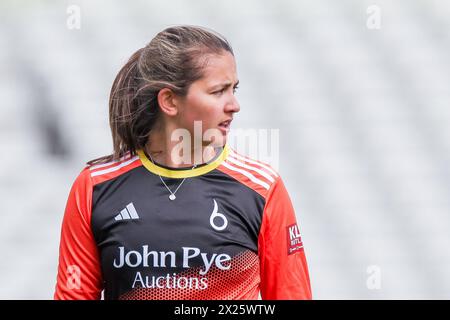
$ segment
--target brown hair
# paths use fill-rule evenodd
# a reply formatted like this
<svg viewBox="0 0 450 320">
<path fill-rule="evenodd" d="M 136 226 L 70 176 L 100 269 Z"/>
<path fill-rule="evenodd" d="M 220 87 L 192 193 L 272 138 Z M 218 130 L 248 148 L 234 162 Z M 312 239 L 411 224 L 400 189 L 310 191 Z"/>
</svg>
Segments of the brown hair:
<svg viewBox="0 0 450 320">
<path fill-rule="evenodd" d="M 209 29 L 196 26 L 183 25 L 170 27 L 160 32 L 144 47 L 136 51 L 118 73 L 112 85 L 109 102 L 109 119 L 113 142 L 113 154 L 92 160 L 86 163 L 90 165 L 114 161 L 128 154 L 131 157 L 135 155 L 137 150 L 143 148 L 147 142 L 150 131 L 156 122 L 160 111 L 157 99 L 159 91 L 164 88 L 169 88 L 177 95 L 182 96 L 186 95 L 191 84 L 202 77 L 207 55 L 212 54 L 219 54 L 224 50 L 233 54 L 231 46 L 223 36 Z"/>
</svg>

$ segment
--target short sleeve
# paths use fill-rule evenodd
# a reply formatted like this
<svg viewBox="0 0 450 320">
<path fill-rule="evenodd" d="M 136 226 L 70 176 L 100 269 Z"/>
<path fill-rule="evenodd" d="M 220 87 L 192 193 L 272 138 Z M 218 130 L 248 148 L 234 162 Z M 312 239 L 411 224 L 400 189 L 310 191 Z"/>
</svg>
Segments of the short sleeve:
<svg viewBox="0 0 450 320">
<path fill-rule="evenodd" d="M 261 227 L 258 240 L 258 249 L 260 261 L 260 269 L 261 285 L 260 283 L 261 297 L 265 300 L 312 299 L 311 289 L 308 268 L 304 248 L 294 210 L 290 198 L 282 180 L 279 176 L 269 190 L 266 200 Z"/>
<path fill-rule="evenodd" d="M 62 225 L 59 252 L 59 261 L 56 288 L 55 290 L 54 299 L 63 300 L 70 299 L 100 299 L 102 288 L 102 281 L 99 257 L 97 248 L 90 225 L 92 205 L 92 191 L 93 187 L 89 169 L 85 168 L 79 175 L 73 184 L 69 194 L 64 214 Z"/>
</svg>

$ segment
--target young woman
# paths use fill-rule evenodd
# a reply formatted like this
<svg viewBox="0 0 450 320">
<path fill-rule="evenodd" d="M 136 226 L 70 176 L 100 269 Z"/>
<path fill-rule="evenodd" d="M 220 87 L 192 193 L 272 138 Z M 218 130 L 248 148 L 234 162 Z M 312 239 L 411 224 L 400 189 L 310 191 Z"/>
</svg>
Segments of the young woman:
<svg viewBox="0 0 450 320">
<path fill-rule="evenodd" d="M 118 74 L 113 84 L 110 97 L 110 121 L 114 150 L 112 155 L 89 162 L 76 179 L 70 192 L 62 225 L 58 274 L 55 299 L 99 299 L 104 289 L 104 299 L 257 299 L 259 294 L 264 299 L 311 299 L 311 292 L 307 264 L 293 207 L 280 176 L 268 165 L 236 153 L 226 143 L 231 121 L 240 107 L 234 94 L 239 82 L 232 48 L 222 36 L 208 29 L 192 26 L 178 26 L 164 29 L 146 46 L 134 53 Z"/>
</svg>

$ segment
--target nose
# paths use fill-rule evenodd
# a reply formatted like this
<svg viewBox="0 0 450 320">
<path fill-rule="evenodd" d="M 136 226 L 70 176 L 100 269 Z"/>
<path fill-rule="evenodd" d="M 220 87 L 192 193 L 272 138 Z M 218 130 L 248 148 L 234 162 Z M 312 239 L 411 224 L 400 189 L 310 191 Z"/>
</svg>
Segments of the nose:
<svg viewBox="0 0 450 320">
<path fill-rule="evenodd" d="M 234 95 L 232 95 L 229 102 L 226 104 L 225 108 L 225 112 L 228 113 L 236 113 L 240 111 L 240 105 L 237 99 Z"/>
</svg>

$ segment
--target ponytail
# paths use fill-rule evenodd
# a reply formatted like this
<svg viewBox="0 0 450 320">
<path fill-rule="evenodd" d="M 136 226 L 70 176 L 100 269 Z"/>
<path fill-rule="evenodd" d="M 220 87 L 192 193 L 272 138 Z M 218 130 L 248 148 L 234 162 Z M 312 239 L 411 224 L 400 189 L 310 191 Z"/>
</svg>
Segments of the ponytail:
<svg viewBox="0 0 450 320">
<path fill-rule="evenodd" d="M 136 151 L 144 147 L 146 143 L 148 135 L 156 120 L 159 108 L 157 102 L 157 92 L 149 90 L 148 86 L 142 86 L 144 80 L 141 75 L 139 69 L 139 61 L 144 47 L 135 52 L 121 69 L 117 75 L 113 83 L 110 94 L 109 103 L 109 120 L 113 142 L 113 154 L 92 160 L 87 163 L 89 165 L 119 160 L 123 157 L 130 158 L 136 155 Z"/>
</svg>

